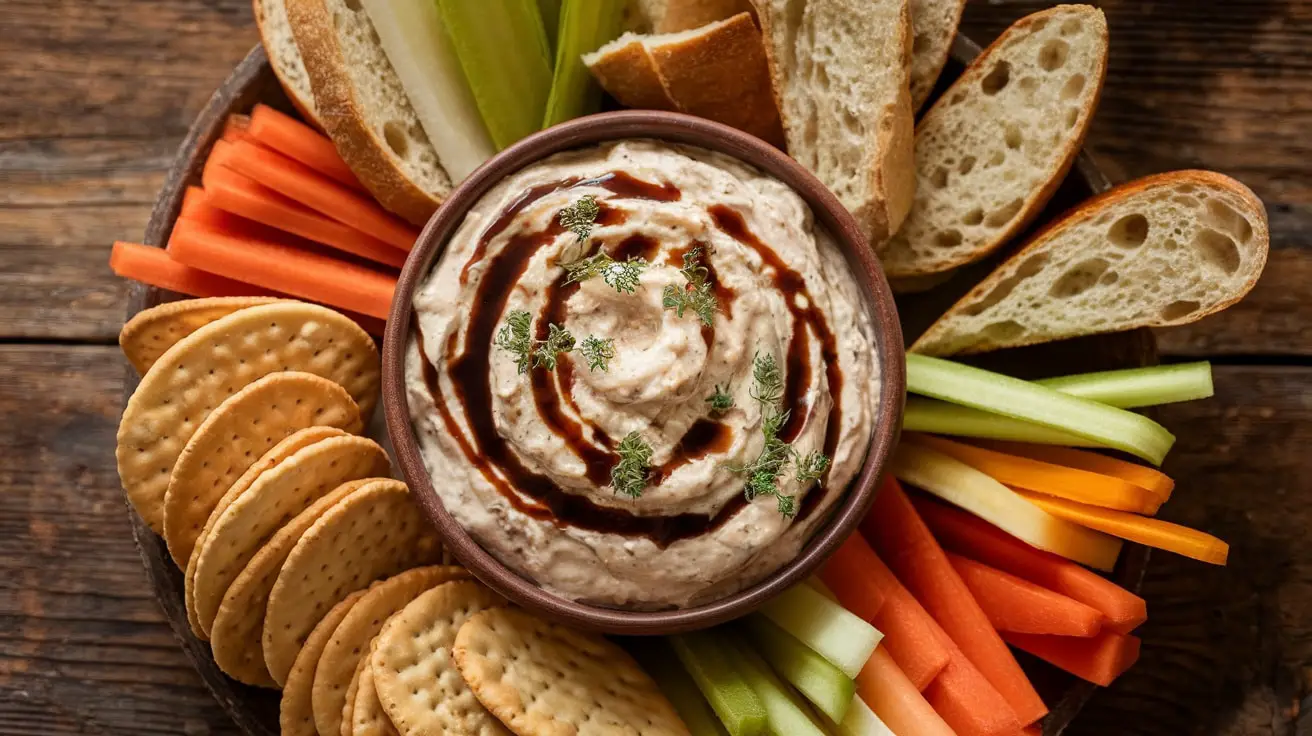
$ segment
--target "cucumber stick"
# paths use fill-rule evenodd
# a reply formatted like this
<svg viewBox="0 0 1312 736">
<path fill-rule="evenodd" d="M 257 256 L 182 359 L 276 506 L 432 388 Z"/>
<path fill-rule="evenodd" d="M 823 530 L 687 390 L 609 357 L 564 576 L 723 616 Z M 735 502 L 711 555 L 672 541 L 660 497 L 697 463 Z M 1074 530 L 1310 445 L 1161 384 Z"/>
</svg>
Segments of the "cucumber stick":
<svg viewBox="0 0 1312 736">
<path fill-rule="evenodd" d="M 752 650 L 750 643 L 729 632 L 721 632 L 730 646 L 736 650 L 735 664 L 743 677 L 760 698 L 768 715 L 769 732 L 781 736 L 828 736 L 807 708 L 774 673 L 767 662 Z"/>
<path fill-rule="evenodd" d="M 727 732 L 714 711 L 702 694 L 693 680 L 664 642 L 658 638 L 633 646 L 631 651 L 646 671 L 652 677 L 669 700 L 687 727 L 691 736 L 726 736 Z"/>
<path fill-rule="evenodd" d="M 673 636 L 669 640 L 678 658 L 703 694 L 731 736 L 758 736 L 766 732 L 767 714 L 761 699 L 739 671 L 737 651 L 723 637 L 709 632 L 703 631 Z"/>
<path fill-rule="evenodd" d="M 1060 430 L 1104 446 L 1127 452 L 1159 466 L 1176 439 L 1164 427 L 1141 415 L 1067 394 L 1033 383 L 938 358 L 909 354 L 907 358 L 907 392 L 923 395 Z"/>
<path fill-rule="evenodd" d="M 757 614 L 744 619 L 744 627 L 753 645 L 779 675 L 794 687 L 822 713 L 837 724 L 842 722 L 855 694 L 855 683 L 835 666 L 763 616 Z"/>
<path fill-rule="evenodd" d="M 620 35 L 625 5 L 624 0 L 562 0 L 559 11 L 560 25 L 557 41 L 553 82 L 543 124 L 543 128 L 599 111 L 601 103 L 601 89 L 583 62 L 582 56 L 595 50 Z"/>
<path fill-rule="evenodd" d="M 769 620 L 826 659 L 848 677 L 854 679 L 861 670 L 882 638 L 882 634 L 871 625 L 808 585 L 803 584 L 794 586 L 764 605 L 761 611 Z"/>
<path fill-rule="evenodd" d="M 429 140 L 437 152 L 440 163 L 454 183 L 458 183 L 496 152 L 447 30 L 434 0 L 362 0 L 387 56 L 395 70 Z"/>
<path fill-rule="evenodd" d="M 540 129 L 551 87 L 552 67 L 547 38 L 535 0 L 436 0 L 457 55 L 480 112 L 495 145 L 501 150 Z"/>
</svg>

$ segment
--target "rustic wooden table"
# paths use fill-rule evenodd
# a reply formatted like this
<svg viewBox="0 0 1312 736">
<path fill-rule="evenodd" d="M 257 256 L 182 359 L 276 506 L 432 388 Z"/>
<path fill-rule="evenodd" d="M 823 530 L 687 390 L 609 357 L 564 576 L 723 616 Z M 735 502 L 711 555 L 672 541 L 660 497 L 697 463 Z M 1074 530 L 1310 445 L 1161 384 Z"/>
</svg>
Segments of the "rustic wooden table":
<svg viewBox="0 0 1312 736">
<path fill-rule="evenodd" d="M 0 734 L 229 734 L 235 731 L 183 658 L 153 598 L 131 538 L 112 453 L 125 372 L 114 340 L 125 311 L 126 290 L 105 265 L 112 240 L 139 238 L 175 147 L 204 100 L 256 40 L 247 0 L 1 0 L 0 5 Z M 1181 436 L 1168 468 L 1180 485 L 1164 516 L 1220 534 L 1234 544 L 1231 567 L 1217 570 L 1160 554 L 1145 581 L 1151 614 L 1141 664 L 1112 689 L 1099 694 L 1071 732 L 1081 734 L 1312 734 L 1312 719 L 1300 722 L 1301 704 L 1312 690 L 1312 212 L 1312 0 L 1107 0 L 1113 60 L 1089 147 L 1114 180 L 1187 166 L 1213 168 L 1246 181 L 1268 204 L 1274 242 L 1267 274 L 1245 303 L 1192 327 L 1159 335 L 1166 359 L 1211 358 L 1217 365 L 1217 399 L 1166 409 L 1161 419 Z M 975 0 L 967 11 L 966 33 L 986 42 L 1013 19 L 1051 2 Z"/>
</svg>

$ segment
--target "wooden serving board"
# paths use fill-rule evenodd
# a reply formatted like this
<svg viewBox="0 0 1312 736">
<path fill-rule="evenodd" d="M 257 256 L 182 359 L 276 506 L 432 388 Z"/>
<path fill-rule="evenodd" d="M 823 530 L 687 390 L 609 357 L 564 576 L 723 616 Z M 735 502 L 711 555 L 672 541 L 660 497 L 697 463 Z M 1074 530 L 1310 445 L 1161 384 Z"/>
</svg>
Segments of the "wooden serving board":
<svg viewBox="0 0 1312 736">
<path fill-rule="evenodd" d="M 181 145 L 152 212 L 143 243 L 163 248 L 178 215 L 186 186 L 199 184 L 202 164 L 214 142 L 219 138 L 226 116 L 235 112 L 248 112 L 257 101 L 293 113 L 274 76 L 262 48 L 256 46 L 208 101 Z M 213 661 L 208 644 L 192 635 L 183 603 L 183 576 L 173 563 L 165 545 L 134 511 L 129 510 L 134 536 L 154 591 L 175 635 L 192 665 L 237 726 L 249 736 L 274 736 L 279 733 L 277 692 L 242 685 L 225 676 Z M 980 359 L 977 363 L 1018 376 L 1031 377 L 1156 364 L 1156 342 L 1148 329 L 994 353 Z M 1044 723 L 1044 736 L 1055 736 L 1065 730 L 1097 688 L 1022 654 L 1019 658 L 1052 711 Z M 908 343 L 921 333 L 946 308 L 991 270 L 1000 257 L 967 268 L 947 283 L 929 292 L 898 298 L 899 313 Z M 1109 187 L 1109 183 L 1087 155 L 1083 153 L 1045 212 L 1038 218 L 1036 228 L 1078 202 Z M 1112 579 L 1128 589 L 1138 591 L 1148 562 L 1148 549 L 1128 544 Z M 978 45 L 959 35 L 952 50 L 952 59 L 940 82 L 940 92 L 980 51 Z M 134 283 L 131 287 L 128 316 L 180 296 Z M 134 369 L 126 365 L 126 393 L 129 397 L 139 381 Z"/>
</svg>

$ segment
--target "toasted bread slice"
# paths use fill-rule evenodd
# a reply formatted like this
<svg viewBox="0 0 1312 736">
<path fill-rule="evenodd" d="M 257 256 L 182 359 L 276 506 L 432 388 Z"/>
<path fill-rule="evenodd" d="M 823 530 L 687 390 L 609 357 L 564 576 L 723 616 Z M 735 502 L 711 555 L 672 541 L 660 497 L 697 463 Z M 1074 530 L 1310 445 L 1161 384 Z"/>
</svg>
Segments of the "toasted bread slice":
<svg viewBox="0 0 1312 736">
<path fill-rule="evenodd" d="M 910 208 L 914 192 L 913 117 L 908 86 L 912 45 L 909 0 L 754 0 L 766 39 L 766 51 L 790 154 L 818 177 L 852 213 L 872 244 L 880 244 L 897 230 Z"/>
<path fill-rule="evenodd" d="M 629 108 L 674 111 L 679 109 L 667 92 L 645 42 L 650 36 L 628 32 L 594 52 L 583 56 L 584 63 L 603 88 L 622 105 Z"/>
<path fill-rule="evenodd" d="M 887 275 L 895 279 L 941 273 L 984 258 L 1024 229 L 1050 199 L 1076 158 L 1093 115 L 1105 75 L 1107 56 L 1107 25 L 1101 11 L 1086 5 L 1064 5 L 1025 17 L 1011 27 L 973 63 L 927 113 L 917 129 L 915 148 L 917 188 L 911 215 L 880 255 Z"/>
<path fill-rule="evenodd" d="M 1201 171 L 1179 171 L 1126 183 L 1085 203 L 1045 229 L 943 315 L 911 348 L 913 352 L 940 356 L 987 351 L 1104 332 L 1185 324 L 1216 312 L 1238 301 L 1253 288 L 1266 262 L 1269 246 L 1267 214 L 1260 200 L 1244 185 L 1223 175 Z"/>
<path fill-rule="evenodd" d="M 285 0 L 290 24 L 308 74 L 320 119 L 341 155 L 360 180 L 384 207 L 414 224 L 424 224 L 451 189 L 451 183 L 408 100 L 401 83 L 386 56 L 363 6 L 350 0 Z"/>
<path fill-rule="evenodd" d="M 299 50 L 296 45 L 288 19 L 284 0 L 252 0 L 253 10 L 261 40 L 272 68 L 292 104 L 306 121 L 322 129 L 322 125 L 318 119 L 311 85 Z"/>
<path fill-rule="evenodd" d="M 667 0 L 664 11 L 654 26 L 655 33 L 670 33 L 698 28 L 714 22 L 731 18 L 743 12 L 754 12 L 750 0 Z"/>
<path fill-rule="evenodd" d="M 913 109 L 918 110 L 923 107 L 934 87 L 948 58 L 965 5 L 967 0 L 912 0 L 911 5 L 913 40 L 913 51 L 910 82 L 910 91 Z"/>
</svg>

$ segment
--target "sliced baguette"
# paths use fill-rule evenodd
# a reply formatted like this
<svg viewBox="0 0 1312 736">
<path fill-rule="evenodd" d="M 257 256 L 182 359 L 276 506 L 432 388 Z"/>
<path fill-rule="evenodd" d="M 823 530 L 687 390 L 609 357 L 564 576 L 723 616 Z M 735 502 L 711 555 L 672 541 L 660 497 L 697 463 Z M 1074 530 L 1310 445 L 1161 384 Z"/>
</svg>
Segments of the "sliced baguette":
<svg viewBox="0 0 1312 736">
<path fill-rule="evenodd" d="M 980 55 L 923 118 L 917 130 L 915 148 L 917 187 L 914 206 L 904 225 L 880 255 L 887 275 L 896 279 L 945 272 L 988 256 L 1025 228 L 1049 200 L 1077 157 L 1097 103 L 1106 71 L 1108 34 L 1103 12 L 1087 5 L 1063 5 L 1022 18 Z"/>
<path fill-rule="evenodd" d="M 660 16 L 654 23 L 653 30 L 657 33 L 670 33 L 699 28 L 710 23 L 731 18 L 740 13 L 753 11 L 750 0 L 667 0 Z"/>
<path fill-rule="evenodd" d="M 908 0 L 753 0 L 766 38 L 766 52 L 790 154 L 828 186 L 855 217 L 872 244 L 878 245 L 897 230 L 910 209 L 914 191 L 913 118 L 909 90 L 911 47 L 911 20 Z"/>
<path fill-rule="evenodd" d="M 350 0 L 285 0 L 293 34 L 302 54 L 321 121 L 341 155 L 361 181 L 384 207 L 416 225 L 424 224 L 451 189 L 451 183 L 408 100 L 398 76 L 388 60 L 363 6 Z"/>
<path fill-rule="evenodd" d="M 253 11 L 261 41 L 274 73 L 293 105 L 305 120 L 322 129 L 322 125 L 318 119 L 311 85 L 299 50 L 296 45 L 288 19 L 284 0 L 252 0 Z"/>
<path fill-rule="evenodd" d="M 1128 182 L 1087 202 L 1045 229 L 943 315 L 911 348 L 913 352 L 939 356 L 981 352 L 1091 334 L 1189 323 L 1230 306 L 1252 290 L 1268 258 L 1269 234 L 1266 210 L 1251 190 L 1229 177 L 1205 171 L 1179 171 Z"/>
<path fill-rule="evenodd" d="M 678 107 L 670 97 L 662 82 L 658 71 L 645 43 L 651 36 L 629 32 L 592 53 L 583 55 L 584 62 L 603 89 L 627 108 L 677 111 Z"/>
<path fill-rule="evenodd" d="M 918 110 L 924 105 L 931 93 L 948 58 L 965 5 L 965 0 L 912 0 L 911 9 L 913 40 L 913 50 L 910 83 L 910 91 L 913 109 Z"/>
</svg>

